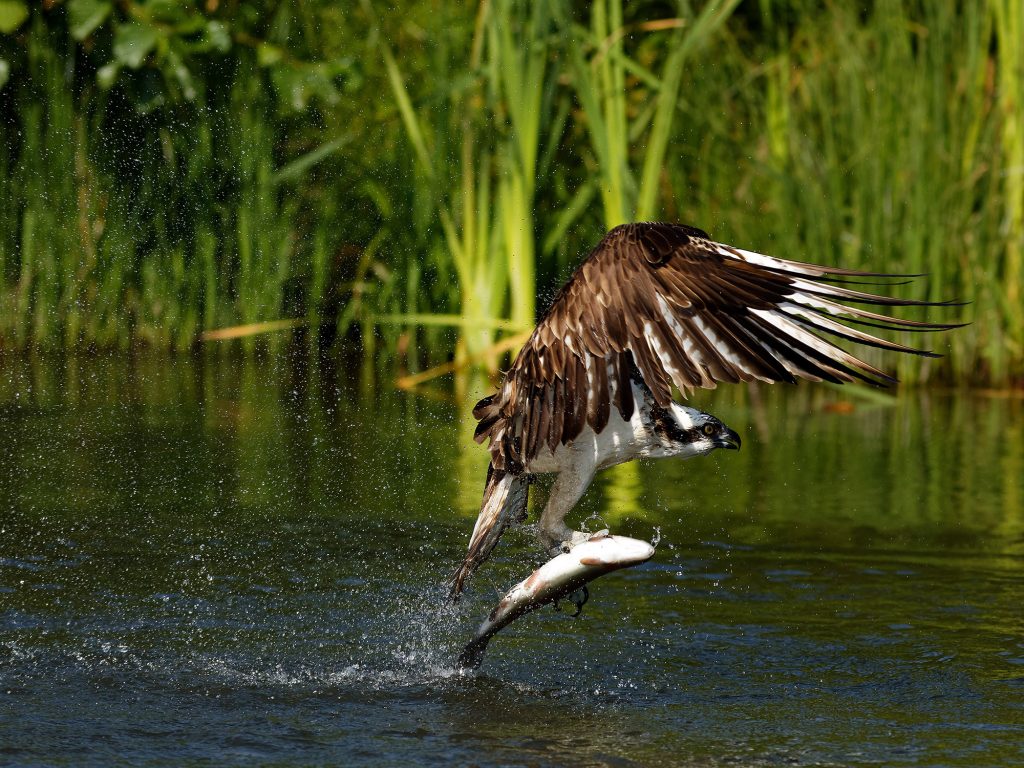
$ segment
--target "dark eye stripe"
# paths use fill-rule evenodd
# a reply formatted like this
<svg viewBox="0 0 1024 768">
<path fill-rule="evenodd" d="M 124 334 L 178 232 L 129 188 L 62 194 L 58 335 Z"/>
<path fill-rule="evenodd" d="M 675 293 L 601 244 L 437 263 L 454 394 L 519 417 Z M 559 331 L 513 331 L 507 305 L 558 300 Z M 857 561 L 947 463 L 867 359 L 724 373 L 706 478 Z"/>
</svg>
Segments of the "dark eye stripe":
<svg viewBox="0 0 1024 768">
<path fill-rule="evenodd" d="M 673 442 L 686 444 L 696 442 L 703 439 L 705 435 L 698 426 L 690 429 L 682 429 L 671 415 L 664 409 L 653 405 L 651 412 L 654 422 L 654 428 L 657 433 L 666 437 Z"/>
</svg>

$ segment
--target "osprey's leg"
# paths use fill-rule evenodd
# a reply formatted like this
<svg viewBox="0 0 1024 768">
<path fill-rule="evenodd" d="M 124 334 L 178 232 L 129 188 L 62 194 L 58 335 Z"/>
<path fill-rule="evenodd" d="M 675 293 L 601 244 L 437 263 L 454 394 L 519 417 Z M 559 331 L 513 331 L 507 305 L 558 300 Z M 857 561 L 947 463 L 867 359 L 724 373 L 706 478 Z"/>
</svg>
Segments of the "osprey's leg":
<svg viewBox="0 0 1024 768">
<path fill-rule="evenodd" d="M 538 525 L 538 539 L 550 556 L 555 556 L 591 538 L 592 534 L 570 529 L 564 522 L 565 517 L 581 497 L 593 478 L 594 469 L 572 466 L 559 473 L 552 487 L 550 495 Z"/>
</svg>

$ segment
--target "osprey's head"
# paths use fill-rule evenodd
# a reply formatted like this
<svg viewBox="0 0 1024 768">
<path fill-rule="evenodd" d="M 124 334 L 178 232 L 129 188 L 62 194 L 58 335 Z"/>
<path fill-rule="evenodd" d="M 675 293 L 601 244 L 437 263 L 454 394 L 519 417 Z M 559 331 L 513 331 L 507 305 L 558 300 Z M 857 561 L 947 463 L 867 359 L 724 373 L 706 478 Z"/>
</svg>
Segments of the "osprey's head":
<svg viewBox="0 0 1024 768">
<path fill-rule="evenodd" d="M 685 457 L 707 454 L 717 448 L 738 450 L 742 444 L 739 435 L 715 417 L 702 411 L 672 403 L 665 412 L 664 427 L 660 437 L 670 443 L 669 454 Z"/>
</svg>

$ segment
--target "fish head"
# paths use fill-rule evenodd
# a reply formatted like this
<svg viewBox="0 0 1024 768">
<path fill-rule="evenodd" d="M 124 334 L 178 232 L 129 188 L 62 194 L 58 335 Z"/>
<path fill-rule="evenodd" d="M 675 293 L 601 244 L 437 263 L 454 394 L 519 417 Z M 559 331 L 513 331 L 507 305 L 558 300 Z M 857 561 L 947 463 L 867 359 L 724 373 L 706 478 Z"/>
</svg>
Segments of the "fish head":
<svg viewBox="0 0 1024 768">
<path fill-rule="evenodd" d="M 653 555 L 656 549 L 646 541 L 623 536 L 615 536 L 606 534 L 586 541 L 573 548 L 572 553 L 582 565 L 590 567 L 602 567 L 613 569 L 633 566 L 648 561 Z"/>
</svg>

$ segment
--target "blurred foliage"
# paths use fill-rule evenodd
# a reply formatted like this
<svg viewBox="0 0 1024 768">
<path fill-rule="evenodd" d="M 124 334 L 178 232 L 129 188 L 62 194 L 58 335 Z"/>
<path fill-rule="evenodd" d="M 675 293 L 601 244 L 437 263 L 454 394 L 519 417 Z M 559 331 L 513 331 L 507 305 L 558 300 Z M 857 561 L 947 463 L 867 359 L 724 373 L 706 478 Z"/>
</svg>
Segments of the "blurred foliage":
<svg viewBox="0 0 1024 768">
<path fill-rule="evenodd" d="M 66 2 L 43 2 L 42 15 L 45 24 L 59 29 L 80 45 L 76 50 L 79 65 L 87 68 L 101 90 L 121 88 L 136 111 L 142 115 L 167 104 L 197 101 L 209 83 L 210 67 L 226 60 L 250 59 L 266 70 L 281 109 L 301 112 L 316 98 L 329 105 L 339 103 L 353 69 L 349 57 L 326 57 L 317 47 L 318 35 L 313 31 L 326 14 L 307 3 L 291 4 L 208 0 L 205 4 L 183 0 L 142 0 L 138 2 L 115 2 L 111 0 L 66 0 Z M 20 0 L 0 0 L 0 33 L 17 34 L 29 21 L 29 4 Z M 28 47 L 8 46 L 7 77 L 27 71 Z M 348 91 L 358 82 L 349 80 Z"/>
<path fill-rule="evenodd" d="M 1024 173 L 1021 14 L 1016 0 L 961 5 L 950 0 L 875 0 L 867 5 L 791 0 L 601 2 L 486 0 L 469 6 L 421 0 L 386 7 L 373 2 L 198 0 L 0 0 L 0 330 L 0 348 L 195 348 L 204 330 L 240 325 L 258 330 L 281 318 L 303 318 L 298 333 L 241 337 L 245 350 L 293 343 L 318 351 L 357 341 L 368 355 L 411 371 L 456 357 L 501 365 L 487 345 L 522 329 L 550 297 L 607 226 L 638 215 L 699 225 L 720 239 L 786 257 L 934 276 L 906 288 L 908 297 L 973 299 L 971 328 L 938 338 L 936 349 L 950 353 L 938 367 L 911 360 L 897 362 L 902 379 L 955 378 L 1011 383 L 1024 377 Z"/>
<path fill-rule="evenodd" d="M 67 0 L 0 16 L 11 31 L 0 39 L 5 85 L 0 93 L 6 185 L 15 206 L 0 218 L 0 259 L 8 290 L 0 299 L 0 340 L 3 346 L 128 347 L 138 343 L 169 349 L 190 349 L 202 329 L 308 312 L 315 320 L 326 303 L 346 304 L 334 261 L 353 254 L 355 245 L 318 221 L 342 203 L 329 184 L 317 184 L 317 168 L 349 144 L 359 122 L 342 109 L 363 86 L 362 75 L 350 55 L 352 30 L 335 3 L 277 3 Z M 361 231 L 354 242 L 370 238 Z"/>
</svg>

